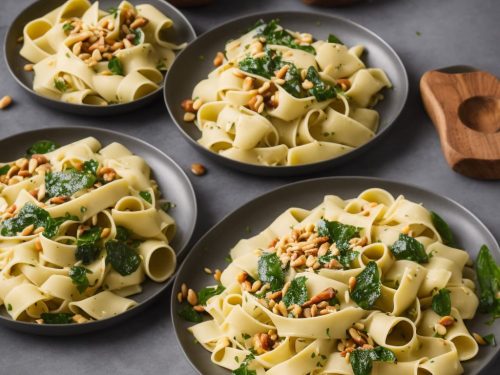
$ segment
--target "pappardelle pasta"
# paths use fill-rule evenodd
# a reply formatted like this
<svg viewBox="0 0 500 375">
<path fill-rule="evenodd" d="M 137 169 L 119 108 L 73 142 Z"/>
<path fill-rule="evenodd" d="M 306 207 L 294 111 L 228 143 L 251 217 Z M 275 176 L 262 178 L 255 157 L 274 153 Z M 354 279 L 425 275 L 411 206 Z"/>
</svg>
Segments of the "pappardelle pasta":
<svg viewBox="0 0 500 375">
<path fill-rule="evenodd" d="M 117 7 L 106 10 L 99 9 L 99 2 L 91 3 L 87 0 L 69 0 L 49 13 L 28 23 L 23 30 L 23 46 L 19 54 L 35 65 L 27 64 L 24 69 L 34 72 L 33 90 L 38 93 L 49 98 L 77 104 L 104 105 L 131 102 L 157 90 L 163 79 L 163 74 L 171 65 L 175 57 L 175 51 L 184 48 L 185 44 L 176 45 L 168 41 L 167 33 L 172 29 L 173 21 L 150 4 L 133 5 L 127 1 L 122 1 Z"/>
<path fill-rule="evenodd" d="M 366 143 L 375 135 L 379 124 L 379 113 L 372 108 L 382 97 L 381 90 L 392 85 L 382 68 L 367 68 L 360 58 L 364 50 L 362 44 L 349 48 L 333 35 L 326 40 L 314 40 L 312 35 L 284 29 L 276 19 L 267 23 L 261 21 L 241 37 L 226 44 L 224 53 L 219 52 L 214 61 L 216 69 L 194 87 L 191 99 L 184 100 L 182 106 L 185 111 L 184 121 L 194 121 L 201 133 L 198 143 L 208 149 L 225 157 L 245 163 L 273 166 L 306 164 L 334 158 Z"/>
<path fill-rule="evenodd" d="M 135 306 L 137 302 L 127 297 L 142 292 L 141 285 L 147 277 L 156 282 L 163 282 L 173 274 L 176 266 L 176 256 L 169 244 L 176 232 L 175 221 L 167 212 L 166 201 L 161 199 L 157 184 L 150 176 L 151 171 L 144 159 L 131 153 L 127 148 L 116 142 L 103 147 L 97 139 L 89 137 L 61 147 L 50 141 L 39 141 L 28 150 L 28 155 L 13 162 L 3 164 L 0 169 L 0 302 L 12 319 L 47 324 L 80 323 L 113 317 Z"/>
<path fill-rule="evenodd" d="M 358 197 L 346 200 L 334 195 L 326 196 L 321 204 L 311 210 L 291 208 L 282 213 L 270 226 L 254 237 L 240 240 L 230 251 L 231 262 L 221 273 L 218 269 L 213 277 L 220 283 L 195 292 L 184 284 L 177 297 L 179 301 L 188 300 L 179 312 L 181 317 L 197 324 L 189 328 L 198 343 L 211 352 L 211 362 L 239 374 L 267 375 L 344 374 L 366 375 L 370 374 L 459 374 L 464 372 L 460 362 L 476 357 L 478 344 L 464 324 L 464 320 L 473 319 L 479 302 L 475 292 L 472 263 L 467 252 L 455 247 L 449 226 L 437 214 L 401 196 L 395 198 L 385 190 L 373 188 L 362 192 Z"/>
</svg>

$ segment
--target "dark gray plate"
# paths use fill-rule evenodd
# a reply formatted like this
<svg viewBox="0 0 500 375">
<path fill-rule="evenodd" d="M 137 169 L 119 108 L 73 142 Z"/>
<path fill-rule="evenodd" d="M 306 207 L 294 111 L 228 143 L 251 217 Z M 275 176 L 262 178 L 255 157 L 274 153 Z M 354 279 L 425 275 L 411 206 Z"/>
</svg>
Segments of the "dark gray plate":
<svg viewBox="0 0 500 375">
<path fill-rule="evenodd" d="M 202 35 L 180 53 L 167 75 L 164 91 L 164 96 L 167 107 L 174 122 L 192 146 L 223 165 L 249 173 L 262 175 L 287 176 L 311 173 L 338 165 L 365 151 L 382 137 L 396 120 L 403 108 L 408 94 L 408 78 L 403 64 L 394 50 L 376 34 L 362 26 L 343 18 L 326 14 L 299 12 L 275 12 L 256 14 L 239 18 L 223 24 Z M 326 39 L 329 33 L 335 34 L 347 45 L 363 44 L 367 49 L 363 59 L 368 66 L 383 68 L 394 85 L 394 89 L 384 91 L 385 99 L 376 106 L 381 118 L 380 129 L 374 138 L 364 145 L 348 153 L 336 158 L 316 163 L 297 166 L 282 166 L 272 167 L 247 164 L 227 158 L 208 150 L 197 143 L 200 133 L 194 124 L 183 122 L 184 112 L 180 105 L 183 99 L 191 98 L 193 88 L 200 80 L 205 79 L 210 71 L 214 69 L 212 61 L 217 52 L 223 50 L 225 44 L 228 40 L 236 38 L 243 33 L 259 19 L 268 20 L 279 18 L 283 26 L 289 29 L 310 33 L 318 39 Z"/>
<path fill-rule="evenodd" d="M 160 150 L 141 140 L 124 134 L 108 130 L 85 127 L 66 127 L 60 128 L 41 129 L 17 134 L 0 141 L 0 161 L 14 160 L 25 154 L 27 148 L 37 140 L 46 139 L 55 141 L 61 145 L 67 144 L 88 136 L 92 136 L 99 140 L 103 146 L 115 141 L 121 143 L 135 154 L 143 157 L 151 168 L 154 178 L 158 183 L 163 196 L 177 205 L 169 212 L 177 223 L 177 232 L 171 245 L 177 255 L 179 263 L 185 254 L 196 224 L 197 214 L 197 206 L 195 194 L 188 177 L 174 161 Z M 48 335 L 66 335 L 84 333 L 101 329 L 122 321 L 140 312 L 171 284 L 175 276 L 162 283 L 156 283 L 147 279 L 142 285 L 143 293 L 130 297 L 138 302 L 137 306 L 115 317 L 83 324 L 55 325 L 40 325 L 32 323 L 13 321 L 2 306 L 0 310 L 0 324 L 21 331 L 35 334 Z"/>
<path fill-rule="evenodd" d="M 500 262 L 500 248 L 494 237 L 475 215 L 455 201 L 418 187 L 381 179 L 364 177 L 328 177 L 303 181 L 287 185 L 271 191 L 249 202 L 227 216 L 202 237 L 195 245 L 179 269 L 173 288 L 171 299 L 172 320 L 178 341 L 191 365 L 201 374 L 222 375 L 230 374 L 227 370 L 218 367 L 211 362 L 209 353 L 201 345 L 193 343 L 193 337 L 186 329 L 193 324 L 185 321 L 176 313 L 180 307 L 175 297 L 182 283 L 186 282 L 192 289 L 199 290 L 206 285 L 213 285 L 214 279 L 202 271 L 204 267 L 224 269 L 227 264 L 225 258 L 232 247 L 242 238 L 247 238 L 256 234 L 267 227 L 277 216 L 289 207 L 313 208 L 320 203 L 325 195 L 332 194 L 351 199 L 367 188 L 376 187 L 386 189 L 394 195 L 404 194 L 408 199 L 423 203 L 426 207 L 439 213 L 449 224 L 460 247 L 466 249 L 474 260 L 481 245 L 486 244 L 491 250 L 497 262 Z M 481 347 L 477 357 L 463 364 L 466 374 L 477 374 L 489 364 L 498 353 L 500 347 Z M 500 323 L 490 326 L 484 324 L 490 317 L 486 315 L 479 313 L 474 321 L 467 324 L 470 330 L 483 334 L 494 333 L 496 337 L 500 337 Z"/>
<path fill-rule="evenodd" d="M 132 111 L 150 102 L 160 94 L 161 88 L 139 99 L 129 103 L 115 104 L 104 106 L 67 103 L 45 97 L 33 91 L 32 87 L 33 79 L 33 72 L 26 72 L 23 68 L 28 62 L 19 53 L 23 44 L 17 42 L 18 38 L 23 35 L 24 26 L 30 21 L 47 13 L 62 4 L 66 0 L 55 0 L 51 1 L 36 1 L 21 12 L 14 20 L 7 31 L 4 43 L 4 56 L 10 72 L 16 81 L 41 104 L 65 111 L 85 115 L 110 115 Z M 164 14 L 173 20 L 174 25 L 170 34 L 172 42 L 178 44 L 193 41 L 196 37 L 194 29 L 181 12 L 167 2 L 160 0 L 143 0 L 131 2 L 135 4 L 142 3 L 152 4 Z M 99 0 L 100 9 L 108 9 L 119 4 L 120 0 Z"/>
</svg>

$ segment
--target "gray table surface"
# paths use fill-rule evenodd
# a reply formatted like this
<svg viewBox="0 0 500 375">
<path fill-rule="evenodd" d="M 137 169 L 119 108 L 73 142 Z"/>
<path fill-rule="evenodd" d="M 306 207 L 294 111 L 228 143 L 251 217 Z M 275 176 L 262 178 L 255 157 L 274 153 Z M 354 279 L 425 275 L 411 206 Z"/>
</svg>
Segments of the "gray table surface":
<svg viewBox="0 0 500 375">
<path fill-rule="evenodd" d="M 329 9 L 307 7 L 298 0 L 259 0 L 247 1 L 215 0 L 215 5 L 183 11 L 199 35 L 215 25 L 246 14 L 262 11 L 290 10 L 321 11 L 344 16 L 369 28 L 386 40 L 402 58 L 410 77 L 410 93 L 406 108 L 393 129 L 376 147 L 343 167 L 310 177 L 333 175 L 364 175 L 381 177 L 420 185 L 458 201 L 474 212 L 490 229 L 498 240 L 500 236 L 500 225 L 498 219 L 500 183 L 471 180 L 455 173 L 449 169 L 442 155 L 437 135 L 421 104 L 418 88 L 419 79 L 426 70 L 460 64 L 472 65 L 500 76 L 500 52 L 498 19 L 500 4 L 499 0 L 378 0 L 364 1 L 353 7 Z M 170 319 L 168 292 L 142 314 L 120 325 L 94 334 L 62 338 L 39 337 L 22 334 L 0 327 L 0 374 L 142 374 L 190 374 L 194 373 L 177 345 Z M 198 197 L 199 217 L 195 238 L 199 237 L 228 213 L 264 192 L 297 179 L 255 177 L 224 169 L 193 151 L 175 128 L 161 99 L 135 113 L 109 118 L 80 117 L 40 107 L 10 78 L 3 57 L 0 61 L 0 96 L 11 95 L 16 103 L 8 110 L 0 112 L 0 137 L 37 128 L 66 125 L 84 125 L 109 128 L 139 137 L 162 149 L 187 171 L 192 162 L 202 162 L 208 169 L 208 174 L 202 177 L 190 176 Z M 0 14 L 0 41 L 4 38 L 9 23 L 31 0 L 2 0 Z M 500 368 L 500 358 L 493 367 Z"/>
</svg>

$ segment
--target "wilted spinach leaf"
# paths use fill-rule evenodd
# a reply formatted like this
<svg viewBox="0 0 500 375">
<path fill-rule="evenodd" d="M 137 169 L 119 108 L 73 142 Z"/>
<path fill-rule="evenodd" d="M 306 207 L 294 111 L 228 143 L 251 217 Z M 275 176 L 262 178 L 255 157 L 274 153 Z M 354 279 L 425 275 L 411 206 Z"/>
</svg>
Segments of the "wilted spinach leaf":
<svg viewBox="0 0 500 375">
<path fill-rule="evenodd" d="M 91 159 L 92 160 L 85 161 L 83 164 L 83 171 L 90 174 L 95 175 L 97 175 L 98 171 L 99 163 L 97 160 Z"/>
<path fill-rule="evenodd" d="M 350 293 L 350 297 L 363 309 L 368 310 L 372 307 L 381 294 L 381 287 L 380 276 L 377 264 L 371 260 L 356 278 L 356 285 Z"/>
<path fill-rule="evenodd" d="M 276 291 L 283 288 L 285 277 L 283 270 L 281 266 L 281 261 L 275 253 L 265 253 L 259 257 L 258 262 L 258 276 L 260 280 L 264 283 L 269 283 L 272 291 Z"/>
<path fill-rule="evenodd" d="M 74 266 L 72 267 L 71 267 L 68 274 L 74 284 L 76 285 L 79 292 L 82 293 L 87 289 L 89 285 L 89 281 L 87 275 L 87 273 L 91 273 L 91 271 L 81 266 Z"/>
<path fill-rule="evenodd" d="M 292 280 L 290 286 L 287 291 L 283 297 L 283 301 L 287 307 L 296 304 L 300 306 L 306 302 L 308 298 L 308 294 L 307 290 L 306 285 L 307 278 L 304 276 L 300 276 L 302 277 L 297 277 Z"/>
<path fill-rule="evenodd" d="M 140 191 L 139 194 L 144 200 L 150 204 L 152 204 L 152 197 L 150 192 L 148 191 Z"/>
<path fill-rule="evenodd" d="M 329 34 L 328 39 L 327 38 L 328 43 L 344 44 L 338 37 L 333 34 Z"/>
<path fill-rule="evenodd" d="M 432 301 L 432 308 L 438 315 L 443 316 L 448 316 L 451 312 L 451 304 L 450 291 L 444 288 L 439 290 L 438 293 L 433 296 Z"/>
<path fill-rule="evenodd" d="M 206 287 L 201 290 L 198 294 L 198 300 L 199 304 L 205 306 L 208 300 L 209 299 L 214 296 L 217 295 L 221 294 L 225 289 L 225 287 L 221 285 L 217 285 L 216 287 Z"/>
<path fill-rule="evenodd" d="M 90 187 L 96 182 L 96 177 L 92 174 L 71 169 L 58 172 L 50 172 L 45 175 L 46 197 L 49 198 L 61 196 L 70 196 L 77 192 Z"/>
<path fill-rule="evenodd" d="M 476 273 L 479 285 L 480 293 L 479 297 L 480 301 L 479 307 L 482 312 L 491 313 L 493 314 L 493 318 L 495 319 L 500 317 L 500 300 L 499 296 L 500 292 L 500 268 L 496 263 L 487 246 L 483 245 L 480 250 L 475 263 Z"/>
<path fill-rule="evenodd" d="M 373 365 L 373 361 L 378 361 L 394 363 L 397 361 L 396 357 L 393 352 L 386 348 L 381 346 L 379 346 L 373 349 L 363 349 L 359 348 L 352 351 L 349 358 L 353 371 L 355 375 L 370 375 Z"/>
<path fill-rule="evenodd" d="M 4 175 L 7 174 L 11 167 L 9 164 L 7 164 L 1 167 L 0 168 L 0 175 Z"/>
<path fill-rule="evenodd" d="M 251 370 L 247 367 L 251 361 L 255 359 L 255 357 L 253 354 L 249 354 L 240 365 L 240 367 L 234 370 L 233 370 L 232 374 L 235 375 L 257 375 L 257 374 L 256 370 Z"/>
<path fill-rule="evenodd" d="M 317 54 L 313 46 L 307 45 L 300 45 L 294 40 L 297 39 L 283 28 L 279 29 L 279 20 L 275 19 L 266 24 L 266 25 L 260 34 L 257 34 L 266 38 L 266 44 L 282 45 L 294 49 L 299 49 L 312 54 Z"/>
<path fill-rule="evenodd" d="M 109 240 L 105 245 L 107 254 L 106 258 L 106 262 L 112 265 L 113 269 L 115 269 L 120 275 L 125 276 L 129 275 L 136 271 L 140 264 L 141 259 L 135 250 L 123 242 L 115 240 Z"/>
<path fill-rule="evenodd" d="M 202 315 L 196 311 L 195 311 L 191 305 L 185 305 L 178 311 L 178 315 L 185 320 L 191 322 L 196 323 L 200 323 L 202 320 Z"/>
<path fill-rule="evenodd" d="M 60 224 L 67 220 L 73 220 L 78 221 L 78 217 L 67 215 L 63 217 L 51 218 L 47 211 L 31 203 L 26 203 L 21 209 L 15 217 L 5 220 L 2 224 L 0 233 L 4 236 L 14 236 L 28 226 L 33 224 L 35 229 L 42 227 L 44 228 L 44 237 L 51 238 L 57 234 Z"/>
<path fill-rule="evenodd" d="M 122 64 L 120 60 L 115 56 L 111 58 L 108 63 L 108 68 L 113 74 L 114 75 L 123 75 L 124 73 Z"/>
<path fill-rule="evenodd" d="M 414 238 L 407 235 L 401 233 L 398 239 L 390 248 L 394 256 L 399 260 L 409 260 L 420 263 L 428 263 L 428 256 L 425 251 L 424 245 Z"/>
<path fill-rule="evenodd" d="M 350 245 L 349 242 L 351 239 L 359 236 L 359 228 L 351 225 L 343 224 L 337 221 L 329 221 L 325 219 L 321 219 L 317 225 L 318 236 L 325 236 L 329 237 L 331 242 L 336 244 L 337 248 L 341 251 L 344 250 L 348 250 Z"/>
<path fill-rule="evenodd" d="M 48 140 L 41 140 L 36 142 L 29 148 L 28 148 L 26 152 L 28 156 L 30 156 L 36 154 L 44 154 L 55 150 L 60 147 L 58 144 L 52 141 Z"/>
<path fill-rule="evenodd" d="M 434 226 L 440 235 L 442 240 L 445 245 L 454 247 L 455 243 L 453 235 L 450 228 L 444 219 L 441 218 L 436 212 L 432 211 L 431 212 L 431 219 Z"/>
<path fill-rule="evenodd" d="M 308 93 L 316 98 L 317 101 L 321 102 L 336 97 L 336 93 L 335 89 L 331 86 L 327 84 L 321 79 L 317 70 L 312 66 L 307 69 L 306 79 L 313 83 L 313 88 L 309 89 Z"/>
<path fill-rule="evenodd" d="M 99 255 L 101 251 L 101 247 L 98 242 L 99 242 L 102 229 L 96 226 L 97 227 L 92 227 L 80 235 L 77 240 L 77 249 L 75 253 L 75 259 L 82 261 L 83 264 L 87 265 L 96 260 Z"/>
<path fill-rule="evenodd" d="M 45 324 L 70 324 L 75 322 L 72 320 L 73 314 L 69 313 L 42 313 L 41 316 L 42 319 Z"/>
</svg>

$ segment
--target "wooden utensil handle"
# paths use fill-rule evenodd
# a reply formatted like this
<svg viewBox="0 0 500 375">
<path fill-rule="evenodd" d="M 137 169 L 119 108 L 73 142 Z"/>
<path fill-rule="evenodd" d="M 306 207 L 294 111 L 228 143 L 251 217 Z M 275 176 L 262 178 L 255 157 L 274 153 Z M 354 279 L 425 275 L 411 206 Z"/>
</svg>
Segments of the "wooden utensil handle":
<svg viewBox="0 0 500 375">
<path fill-rule="evenodd" d="M 500 82 L 496 77 L 486 72 L 475 72 L 450 74 L 438 71 L 430 71 L 424 74 L 420 82 L 421 94 L 424 106 L 438 132 L 443 152 L 448 163 L 455 171 L 470 177 L 482 179 L 500 179 Z"/>
</svg>

